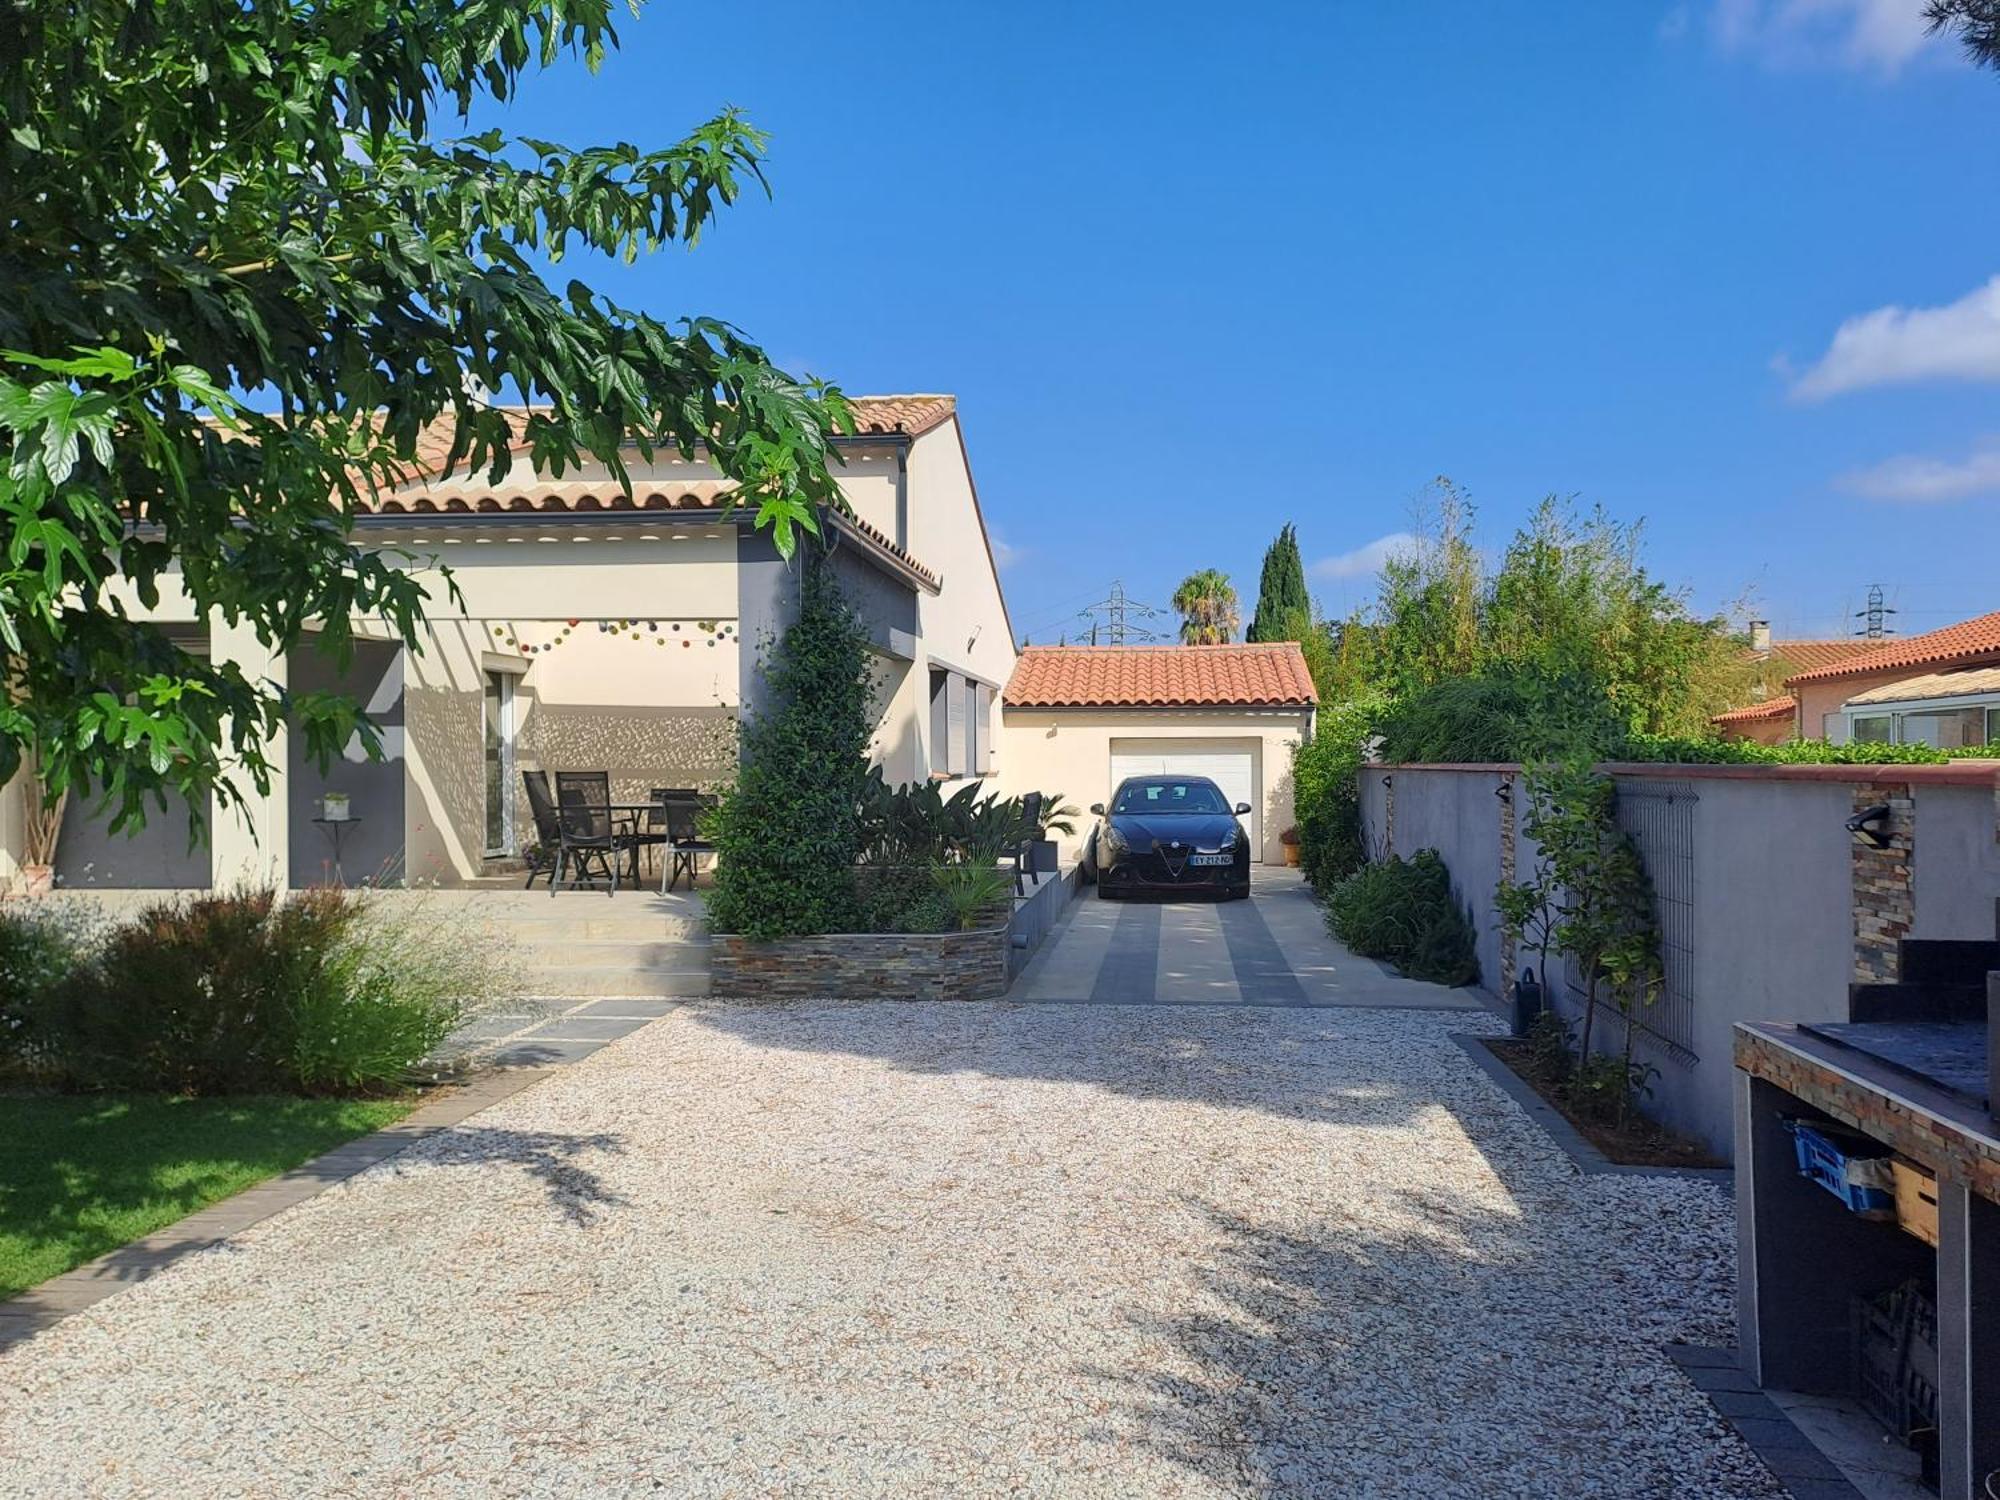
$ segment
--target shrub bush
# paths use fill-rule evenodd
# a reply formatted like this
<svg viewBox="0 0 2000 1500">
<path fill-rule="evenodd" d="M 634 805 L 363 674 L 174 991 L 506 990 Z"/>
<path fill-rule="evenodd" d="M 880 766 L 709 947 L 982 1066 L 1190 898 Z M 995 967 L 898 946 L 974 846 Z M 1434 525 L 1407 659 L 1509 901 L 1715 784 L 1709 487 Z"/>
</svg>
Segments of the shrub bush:
<svg viewBox="0 0 2000 1500">
<path fill-rule="evenodd" d="M 1385 700 L 1363 696 L 1321 708 L 1315 737 L 1296 748 L 1293 765 L 1295 814 L 1302 872 L 1315 889 L 1323 893 L 1365 863 L 1360 824 L 1358 774 Z"/>
<path fill-rule="evenodd" d="M 1379 716 L 1379 759 L 1393 764 L 1527 762 L 1581 755 L 1597 758 L 1616 758 L 1628 734 L 1602 683 L 1579 673 L 1548 673 L 1527 667 L 1496 667 L 1480 673 L 1446 679 L 1401 697 Z"/>
<path fill-rule="evenodd" d="M 400 1086 L 461 1020 L 468 1000 L 487 978 L 473 950 L 414 914 L 400 919 L 369 911 L 358 893 L 316 889 L 282 901 L 267 889 L 160 902 L 111 932 L 99 952 L 73 969 L 47 996 L 34 1030 L 44 1068 L 69 1087 L 159 1090 L 180 1094 L 380 1092 Z"/>
<path fill-rule="evenodd" d="M 1629 738 L 1615 759 L 1637 762 L 1737 764 L 1942 764 L 1957 758 L 2000 757 L 2000 747 L 1973 747 L 1946 752 L 1919 744 L 1889 744 L 1870 742 L 1833 743 L 1822 740 L 1798 740 L 1772 746 L 1743 741 L 1635 735 Z"/>
<path fill-rule="evenodd" d="M 83 908 L 36 903 L 0 911 L 0 1068 L 33 1074 L 47 1069 L 47 1024 L 50 999 L 80 966 L 88 962 L 97 937 Z"/>
<path fill-rule="evenodd" d="M 1333 887 L 1327 901 L 1329 923 L 1334 934 L 1354 953 L 1387 961 L 1406 976 L 1454 986 L 1475 983 L 1479 974 L 1472 924 L 1452 892 L 1448 869 L 1435 850 L 1423 850 L 1407 861 L 1395 856 L 1363 866 Z"/>
<path fill-rule="evenodd" d="M 801 611 L 771 653 L 765 669 L 773 705 L 744 727 L 742 773 L 711 819 L 711 837 L 718 851 L 715 883 L 706 906 L 713 929 L 759 939 L 849 930 L 855 903 L 853 868 L 860 850 L 859 808 L 864 793 L 871 693 L 863 630 L 822 561 L 801 548 Z"/>
<path fill-rule="evenodd" d="M 950 905 L 931 877 L 929 867 L 923 865 L 863 866 L 854 870 L 855 902 L 845 930 L 867 933 L 936 933 L 950 930 L 953 920 Z"/>
</svg>

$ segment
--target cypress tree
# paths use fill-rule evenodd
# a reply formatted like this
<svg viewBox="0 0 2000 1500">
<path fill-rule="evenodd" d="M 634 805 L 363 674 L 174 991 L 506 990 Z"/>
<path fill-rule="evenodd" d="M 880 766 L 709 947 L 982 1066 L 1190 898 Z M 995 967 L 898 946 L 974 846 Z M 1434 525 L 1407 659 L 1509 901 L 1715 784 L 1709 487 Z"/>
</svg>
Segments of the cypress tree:
<svg viewBox="0 0 2000 1500">
<path fill-rule="evenodd" d="M 1310 620 L 1311 605 L 1294 525 L 1287 523 L 1267 550 L 1263 561 L 1257 606 L 1245 638 L 1252 642 L 1268 642 L 1295 639 L 1300 620 Z"/>
</svg>

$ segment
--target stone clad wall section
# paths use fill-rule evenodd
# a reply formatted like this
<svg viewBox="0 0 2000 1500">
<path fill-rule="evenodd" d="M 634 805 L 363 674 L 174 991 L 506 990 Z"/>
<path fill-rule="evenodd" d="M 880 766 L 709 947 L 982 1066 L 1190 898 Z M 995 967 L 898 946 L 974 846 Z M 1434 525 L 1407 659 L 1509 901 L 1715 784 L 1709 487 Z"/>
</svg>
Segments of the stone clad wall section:
<svg viewBox="0 0 2000 1500">
<path fill-rule="evenodd" d="M 711 993 L 721 997 L 763 999 L 980 1000 L 1003 996 L 1008 986 L 1009 929 L 1003 925 L 966 932 L 938 934 L 828 934 L 759 942 L 728 934 L 716 934 L 711 954 Z"/>
</svg>

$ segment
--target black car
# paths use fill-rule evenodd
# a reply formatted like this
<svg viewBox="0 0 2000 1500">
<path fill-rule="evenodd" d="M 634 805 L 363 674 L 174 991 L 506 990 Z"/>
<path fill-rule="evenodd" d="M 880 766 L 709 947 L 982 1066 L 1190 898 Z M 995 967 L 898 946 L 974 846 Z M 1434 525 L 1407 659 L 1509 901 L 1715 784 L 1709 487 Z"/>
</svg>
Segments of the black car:
<svg viewBox="0 0 2000 1500">
<path fill-rule="evenodd" d="M 1085 849 L 1085 873 L 1096 881 L 1101 899 L 1113 899 L 1131 890 L 1202 890 L 1232 899 L 1249 895 L 1251 854 L 1239 817 L 1252 809 L 1245 803 L 1232 808 L 1214 781 L 1198 776 L 1155 775 L 1129 778 L 1119 784 L 1109 806 L 1095 803 L 1090 810 L 1100 819 Z"/>
</svg>

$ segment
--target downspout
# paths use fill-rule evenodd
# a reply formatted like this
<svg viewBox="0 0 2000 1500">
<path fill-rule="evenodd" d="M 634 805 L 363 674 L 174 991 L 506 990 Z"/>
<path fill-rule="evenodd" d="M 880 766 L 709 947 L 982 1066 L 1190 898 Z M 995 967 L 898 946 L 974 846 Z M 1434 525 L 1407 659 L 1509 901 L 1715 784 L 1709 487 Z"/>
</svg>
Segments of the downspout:
<svg viewBox="0 0 2000 1500">
<path fill-rule="evenodd" d="M 909 529 L 907 482 L 907 463 L 909 444 L 905 442 L 897 445 L 896 452 L 897 469 L 895 494 L 896 532 L 896 545 L 906 553 L 911 551 Z"/>
</svg>

